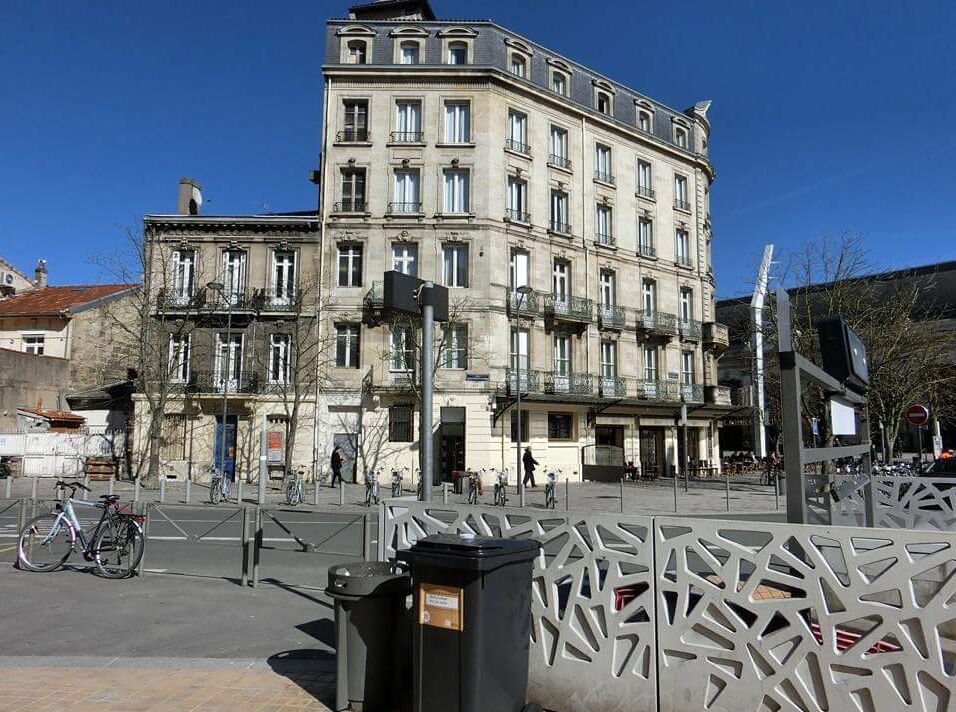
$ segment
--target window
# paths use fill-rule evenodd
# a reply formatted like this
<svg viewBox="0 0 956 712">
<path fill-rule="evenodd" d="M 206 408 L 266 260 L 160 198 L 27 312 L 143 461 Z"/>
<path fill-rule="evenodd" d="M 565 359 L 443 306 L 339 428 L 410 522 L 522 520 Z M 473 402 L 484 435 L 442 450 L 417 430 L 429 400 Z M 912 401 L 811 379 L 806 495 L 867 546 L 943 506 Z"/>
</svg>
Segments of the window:
<svg viewBox="0 0 956 712">
<path fill-rule="evenodd" d="M 651 164 L 643 160 L 638 160 L 638 194 L 644 197 L 654 199 L 652 169 Z"/>
<path fill-rule="evenodd" d="M 389 209 L 391 213 L 421 213 L 420 188 L 420 173 L 418 169 L 396 169 L 395 174 L 394 199 Z"/>
<path fill-rule="evenodd" d="M 356 141 L 363 142 L 368 140 L 368 101 L 345 100 L 344 105 L 344 130 L 337 140 L 344 141 Z"/>
<path fill-rule="evenodd" d="M 561 72 L 557 71 L 552 71 L 551 78 L 551 89 L 556 93 L 564 96 L 568 96 L 568 83 L 567 76 Z"/>
<path fill-rule="evenodd" d="M 570 413 L 548 413 L 548 436 L 549 440 L 574 440 L 574 416 Z"/>
<path fill-rule="evenodd" d="M 413 41 L 403 41 L 400 46 L 400 63 L 404 65 L 414 65 L 419 63 L 419 55 L 420 49 L 418 43 Z"/>
<path fill-rule="evenodd" d="M 515 369 L 521 368 L 523 378 L 529 369 L 529 331 L 526 329 L 512 329 L 511 334 L 510 357 L 510 368 Z"/>
<path fill-rule="evenodd" d="M 642 284 L 642 308 L 645 313 L 654 313 L 656 310 L 656 285 L 654 281 L 645 279 Z"/>
<path fill-rule="evenodd" d="M 687 288 L 680 288 L 680 301 L 679 305 L 681 321 L 685 323 L 690 322 L 693 318 L 693 293 L 691 289 Z"/>
<path fill-rule="evenodd" d="M 614 270 L 602 269 L 600 272 L 599 286 L 600 294 L 600 299 L 602 306 L 612 306 L 616 304 L 616 276 Z"/>
<path fill-rule="evenodd" d="M 690 211 L 690 205 L 688 201 L 688 190 L 687 177 L 676 175 L 674 180 L 675 208 L 687 211 Z"/>
<path fill-rule="evenodd" d="M 289 305 L 295 301 L 296 255 L 293 251 L 277 250 L 273 253 L 273 272 L 271 302 L 275 304 Z"/>
<path fill-rule="evenodd" d="M 694 351 L 681 351 L 681 382 L 685 385 L 693 385 L 695 382 L 694 355 Z"/>
<path fill-rule="evenodd" d="M 650 112 L 645 110 L 638 110 L 638 128 L 643 131 L 650 133 L 652 130 L 652 117 Z"/>
<path fill-rule="evenodd" d="M 229 303 L 235 306 L 241 303 L 245 292 L 246 253 L 241 250 L 225 250 L 222 254 L 222 268 L 224 292 Z"/>
<path fill-rule="evenodd" d="M 653 224 L 651 218 L 641 217 L 638 221 L 638 251 L 640 255 L 654 257 L 655 253 L 653 237 Z"/>
<path fill-rule="evenodd" d="M 443 329 L 444 368 L 455 369 L 468 369 L 468 326 L 461 324 L 447 324 Z"/>
<path fill-rule="evenodd" d="M 407 143 L 421 142 L 423 138 L 421 126 L 421 103 L 417 101 L 397 101 L 396 106 L 396 128 L 391 137 L 393 142 Z"/>
<path fill-rule="evenodd" d="M 597 92 L 596 105 L 597 111 L 603 114 L 610 115 L 611 113 L 611 100 L 609 95 L 604 92 Z"/>
<path fill-rule="evenodd" d="M 342 170 L 341 195 L 340 212 L 364 212 L 366 208 L 365 192 L 366 178 L 366 172 L 364 168 L 346 168 Z"/>
<path fill-rule="evenodd" d="M 568 392 L 570 389 L 570 382 L 572 370 L 571 351 L 571 341 L 569 336 L 562 334 L 555 334 L 553 338 L 553 387 L 555 392 Z"/>
<path fill-rule="evenodd" d="M 291 335 L 285 334 L 272 334 L 270 340 L 270 346 L 268 378 L 270 384 L 290 384 Z"/>
<path fill-rule="evenodd" d="M 391 347 L 390 352 L 389 367 L 392 372 L 407 372 L 411 371 L 414 364 L 414 337 L 409 327 L 399 327 L 392 328 L 390 339 L 390 343 Z"/>
<path fill-rule="evenodd" d="M 527 63 L 525 59 L 519 55 L 515 54 L 511 55 L 510 70 L 513 75 L 520 78 L 525 78 L 527 71 Z"/>
<path fill-rule="evenodd" d="M 464 42 L 449 42 L 447 50 L 447 63 L 453 65 L 463 65 L 468 63 L 468 45 Z"/>
<path fill-rule="evenodd" d="M 228 341 L 224 332 L 219 332 L 216 336 L 216 350 L 214 368 L 214 385 L 217 391 L 222 392 L 223 387 L 235 392 L 239 386 L 242 367 L 243 335 L 239 334 L 231 334 Z"/>
<path fill-rule="evenodd" d="M 520 440 L 523 442 L 529 442 L 529 427 L 531 415 L 529 411 L 521 410 L 521 435 Z M 518 441 L 518 415 L 517 411 L 512 411 L 511 416 L 510 438 L 512 442 Z"/>
<path fill-rule="evenodd" d="M 556 302 L 561 302 L 565 301 L 571 296 L 570 273 L 570 263 L 564 260 L 559 259 L 554 261 L 553 268 L 553 294 Z"/>
<path fill-rule="evenodd" d="M 444 285 L 448 287 L 458 287 L 463 288 L 468 287 L 468 244 L 444 244 L 443 249 L 443 277 Z"/>
<path fill-rule="evenodd" d="M 506 148 L 515 151 L 526 154 L 530 152 L 530 148 L 527 142 L 527 116 L 520 112 L 509 110 L 509 137 L 506 142 Z"/>
<path fill-rule="evenodd" d="M 529 286 L 529 253 L 523 250 L 512 250 L 509 263 L 510 272 L 509 277 L 512 290 L 516 290 L 520 287 Z"/>
<path fill-rule="evenodd" d="M 189 249 L 185 250 L 175 250 L 172 254 L 172 286 L 171 293 L 172 303 L 181 305 L 188 304 L 192 297 L 194 291 L 195 269 L 195 250 Z"/>
<path fill-rule="evenodd" d="M 362 283 L 362 271 L 363 249 L 361 245 L 355 244 L 340 244 L 338 250 L 338 287 L 359 287 Z"/>
<path fill-rule="evenodd" d="M 463 102 L 445 102 L 445 142 L 452 144 L 461 144 L 470 142 L 470 104 Z"/>
<path fill-rule="evenodd" d="M 360 365 L 360 326 L 356 324 L 336 324 L 336 367 L 358 369 Z"/>
<path fill-rule="evenodd" d="M 595 179 L 608 183 L 614 183 L 614 178 L 612 174 L 611 147 L 599 143 L 595 145 Z"/>
<path fill-rule="evenodd" d="M 569 220 L 568 195 L 562 191 L 558 190 L 551 190 L 550 215 L 550 230 L 557 233 L 564 234 L 569 234 L 571 230 Z"/>
<path fill-rule="evenodd" d="M 614 245 L 613 228 L 613 215 L 611 206 L 602 203 L 596 206 L 596 240 L 598 244 L 607 245 Z"/>
<path fill-rule="evenodd" d="M 686 229 L 676 229 L 676 245 L 675 250 L 677 263 L 682 265 L 689 266 L 691 265 L 689 234 Z"/>
<path fill-rule="evenodd" d="M 600 347 L 600 364 L 601 376 L 604 381 L 611 381 L 611 390 L 613 393 L 614 387 L 614 381 L 617 375 L 616 364 L 616 345 L 614 341 L 610 340 L 602 340 Z"/>
<path fill-rule="evenodd" d="M 552 126 L 550 130 L 549 162 L 563 168 L 570 169 L 571 163 L 568 157 L 568 132 L 563 128 Z"/>
<path fill-rule="evenodd" d="M 644 347 L 644 379 L 648 381 L 654 381 L 658 380 L 658 368 L 657 349 L 653 347 Z"/>
<path fill-rule="evenodd" d="M 418 246 L 414 243 L 394 243 L 392 246 L 392 269 L 398 272 L 415 277 L 418 275 Z"/>
<path fill-rule="evenodd" d="M 413 424 L 413 406 L 402 405 L 400 406 L 393 406 L 389 408 L 389 442 L 412 442 L 414 429 Z"/>
<path fill-rule="evenodd" d="M 445 169 L 444 174 L 444 196 L 443 213 L 460 214 L 468 213 L 470 208 L 469 195 L 469 174 L 467 170 L 455 169 Z"/>
<path fill-rule="evenodd" d="M 186 444 L 188 439 L 186 433 L 187 416 L 183 413 L 164 413 L 162 420 L 160 442 L 160 456 L 163 461 L 176 460 L 184 460 L 187 456 Z"/>
<path fill-rule="evenodd" d="M 522 222 L 530 222 L 530 216 L 527 210 L 527 182 L 513 177 L 508 177 L 508 198 L 507 219 Z"/>
<path fill-rule="evenodd" d="M 678 126 L 679 127 L 675 127 L 674 135 L 674 139 L 677 146 L 681 148 L 688 148 L 688 133 L 686 129 Z"/>
<path fill-rule="evenodd" d="M 171 334 L 169 342 L 169 357 L 168 355 L 169 380 L 174 383 L 186 383 L 189 378 L 190 346 L 191 340 L 189 334 Z"/>
<path fill-rule="evenodd" d="M 367 58 L 367 46 L 365 40 L 352 40 L 348 42 L 347 49 L 347 63 L 352 64 L 366 64 Z"/>
</svg>

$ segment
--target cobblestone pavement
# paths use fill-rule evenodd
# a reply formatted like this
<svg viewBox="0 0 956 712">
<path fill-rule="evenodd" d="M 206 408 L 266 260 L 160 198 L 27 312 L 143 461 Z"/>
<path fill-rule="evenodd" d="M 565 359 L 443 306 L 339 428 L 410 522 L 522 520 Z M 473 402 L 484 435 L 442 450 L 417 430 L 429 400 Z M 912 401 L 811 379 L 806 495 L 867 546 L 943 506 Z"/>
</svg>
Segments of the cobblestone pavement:
<svg viewBox="0 0 956 712">
<path fill-rule="evenodd" d="M 288 712 L 292 710 L 329 711 L 334 703 L 335 676 L 333 671 L 275 670 L 262 663 L 233 661 L 229 662 L 191 659 L 149 659 L 121 660 L 99 659 L 60 660 L 53 658 L 22 658 L 18 660 L 0 659 L 0 712 L 38 712 L 42 710 L 80 712 L 223 712 L 235 710 L 245 712 Z"/>
</svg>

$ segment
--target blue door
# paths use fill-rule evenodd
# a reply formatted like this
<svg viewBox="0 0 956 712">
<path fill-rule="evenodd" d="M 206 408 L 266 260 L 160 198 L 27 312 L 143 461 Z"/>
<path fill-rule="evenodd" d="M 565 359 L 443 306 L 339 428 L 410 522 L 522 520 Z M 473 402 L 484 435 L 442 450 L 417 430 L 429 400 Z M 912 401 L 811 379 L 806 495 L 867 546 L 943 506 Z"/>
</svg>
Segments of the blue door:
<svg viewBox="0 0 956 712">
<path fill-rule="evenodd" d="M 225 473 L 227 480 L 235 481 L 236 430 L 238 416 L 229 414 L 226 418 L 225 437 L 225 463 L 222 462 L 222 447 L 223 427 L 221 416 L 216 416 L 215 450 L 214 459 L 217 469 L 222 469 Z"/>
</svg>

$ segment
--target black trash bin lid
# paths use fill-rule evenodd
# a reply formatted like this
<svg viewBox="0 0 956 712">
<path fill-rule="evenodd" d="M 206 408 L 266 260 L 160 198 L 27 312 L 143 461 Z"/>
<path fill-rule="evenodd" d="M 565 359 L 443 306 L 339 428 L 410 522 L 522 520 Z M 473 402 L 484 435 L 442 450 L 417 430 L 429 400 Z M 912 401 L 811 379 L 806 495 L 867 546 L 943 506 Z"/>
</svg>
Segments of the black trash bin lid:
<svg viewBox="0 0 956 712">
<path fill-rule="evenodd" d="M 439 566 L 445 568 L 475 571 L 488 571 L 512 563 L 531 560 L 536 557 L 541 546 L 538 541 L 531 539 L 509 539 L 477 536 L 468 534 L 454 534 L 445 533 L 426 536 L 409 549 L 397 552 L 396 557 L 413 565 Z"/>
<path fill-rule="evenodd" d="M 335 598 L 344 598 L 351 599 L 408 595 L 411 589 L 411 584 L 408 565 L 403 562 L 358 561 L 330 566 L 328 570 L 328 586 L 325 592 Z"/>
</svg>

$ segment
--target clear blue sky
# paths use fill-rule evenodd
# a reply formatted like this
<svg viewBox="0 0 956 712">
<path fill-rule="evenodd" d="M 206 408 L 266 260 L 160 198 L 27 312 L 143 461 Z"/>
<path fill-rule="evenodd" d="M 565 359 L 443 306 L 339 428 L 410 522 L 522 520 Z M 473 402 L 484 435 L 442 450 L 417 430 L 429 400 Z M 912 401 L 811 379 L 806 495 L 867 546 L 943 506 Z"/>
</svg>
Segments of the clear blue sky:
<svg viewBox="0 0 956 712">
<path fill-rule="evenodd" d="M 713 98 L 711 152 L 719 174 L 712 193 L 719 295 L 745 293 L 764 242 L 773 241 L 784 251 L 808 240 L 850 231 L 866 235 L 876 263 L 889 268 L 956 258 L 956 94 L 954 90 L 956 9 L 948 2 L 637 2 L 584 3 L 570 0 L 433 0 L 439 17 L 488 17 L 679 109 L 703 98 Z M 209 213 L 233 213 L 309 209 L 316 201 L 306 174 L 317 164 L 321 116 L 320 74 L 324 18 L 344 15 L 348 3 L 330 0 L 204 2 L 175 0 L 151 3 L 6 0 L 0 10 L 0 253 L 29 273 L 39 256 L 49 260 L 52 283 L 104 279 L 89 258 L 116 248 L 126 227 L 137 226 L 143 213 L 174 211 L 178 177 L 191 174 L 203 183 Z"/>
</svg>

